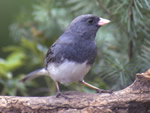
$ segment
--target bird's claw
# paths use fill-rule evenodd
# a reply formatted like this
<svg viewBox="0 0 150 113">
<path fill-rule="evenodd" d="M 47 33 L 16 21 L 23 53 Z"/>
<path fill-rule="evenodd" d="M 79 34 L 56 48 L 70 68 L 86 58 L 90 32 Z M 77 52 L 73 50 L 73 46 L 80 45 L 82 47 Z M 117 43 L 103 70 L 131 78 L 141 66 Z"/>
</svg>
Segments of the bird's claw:
<svg viewBox="0 0 150 113">
<path fill-rule="evenodd" d="M 70 99 L 68 97 L 61 92 L 57 92 L 56 94 L 56 98 L 59 98 L 60 96 L 66 99 Z"/>
<path fill-rule="evenodd" d="M 99 93 L 108 93 L 112 94 L 113 92 L 113 90 L 109 90 L 97 89 L 96 92 Z"/>
</svg>

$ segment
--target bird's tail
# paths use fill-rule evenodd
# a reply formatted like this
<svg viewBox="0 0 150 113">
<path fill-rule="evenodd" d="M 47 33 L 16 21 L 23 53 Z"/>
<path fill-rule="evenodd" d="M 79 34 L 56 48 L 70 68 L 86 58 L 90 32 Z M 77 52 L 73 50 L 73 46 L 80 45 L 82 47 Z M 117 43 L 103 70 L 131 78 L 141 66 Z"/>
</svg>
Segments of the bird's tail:
<svg viewBox="0 0 150 113">
<path fill-rule="evenodd" d="M 46 69 L 44 68 L 40 69 L 39 69 L 32 72 L 26 75 L 21 81 L 22 82 L 26 82 L 27 81 L 35 78 L 43 75 L 48 75 L 48 73 Z"/>
</svg>

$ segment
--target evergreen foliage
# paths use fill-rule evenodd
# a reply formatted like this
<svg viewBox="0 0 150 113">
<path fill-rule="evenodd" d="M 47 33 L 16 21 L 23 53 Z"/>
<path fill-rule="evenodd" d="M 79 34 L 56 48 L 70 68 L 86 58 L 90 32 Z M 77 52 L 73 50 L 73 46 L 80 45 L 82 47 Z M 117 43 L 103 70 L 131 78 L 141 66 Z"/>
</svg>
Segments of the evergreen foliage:
<svg viewBox="0 0 150 113">
<path fill-rule="evenodd" d="M 135 74 L 138 73 L 143 72 L 149 68 L 150 68 L 150 5 L 150 1 L 146 0 L 120 0 L 116 1 L 108 0 L 42 0 L 44 1 L 39 1 L 33 5 L 32 11 L 26 10 L 20 11 L 20 13 L 17 17 L 15 22 L 10 26 L 11 35 L 18 45 L 5 48 L 7 51 L 11 52 L 9 56 L 5 59 L 0 59 L 0 72 L 1 78 L 0 82 L 3 87 L 1 94 L 16 95 L 28 95 L 25 93 L 29 92 L 29 95 L 44 95 L 43 92 L 46 92 L 45 95 L 54 94 L 55 92 L 55 83 L 50 79 L 48 77 L 38 78 L 25 84 L 28 86 L 28 91 L 21 82 L 19 86 L 13 85 L 15 87 L 11 89 L 14 91 L 9 93 L 8 86 L 5 81 L 10 80 L 14 84 L 18 84 L 17 80 L 19 80 L 24 74 L 33 70 L 44 66 L 43 62 L 47 51 L 50 46 L 63 32 L 69 24 L 73 18 L 77 16 L 82 14 L 91 13 L 101 17 L 107 18 L 113 21 L 99 30 L 98 34 L 96 39 L 98 48 L 98 56 L 92 69 L 84 79 L 92 84 L 102 88 L 107 89 L 111 88 L 116 90 L 121 89 L 127 86 L 133 82 L 135 78 Z M 67 86 L 62 86 L 63 90 L 83 90 L 86 92 L 92 92 L 92 90 L 85 87 L 81 87 L 75 83 Z M 4 94 L 4 89 L 7 89 Z M 13 93 L 17 91 L 17 93 Z"/>
</svg>

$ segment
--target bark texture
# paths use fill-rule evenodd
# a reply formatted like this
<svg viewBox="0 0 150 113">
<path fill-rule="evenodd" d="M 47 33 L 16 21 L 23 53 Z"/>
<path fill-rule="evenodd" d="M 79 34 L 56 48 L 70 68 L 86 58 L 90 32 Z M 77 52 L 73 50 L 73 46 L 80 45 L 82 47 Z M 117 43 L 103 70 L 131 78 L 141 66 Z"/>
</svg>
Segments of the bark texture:
<svg viewBox="0 0 150 113">
<path fill-rule="evenodd" d="M 132 84 L 128 87 L 122 90 L 114 92 L 115 93 L 109 94 L 90 94 L 78 92 L 70 91 L 72 92 L 68 92 L 64 93 L 70 98 L 68 99 L 64 99 L 63 97 L 57 98 L 55 96 L 41 97 L 27 97 L 7 96 L 0 96 L 0 112 L 5 113 L 150 113 L 150 70 L 146 71 L 148 72 L 138 74 L 136 75 L 136 79 L 133 84 Z"/>
</svg>

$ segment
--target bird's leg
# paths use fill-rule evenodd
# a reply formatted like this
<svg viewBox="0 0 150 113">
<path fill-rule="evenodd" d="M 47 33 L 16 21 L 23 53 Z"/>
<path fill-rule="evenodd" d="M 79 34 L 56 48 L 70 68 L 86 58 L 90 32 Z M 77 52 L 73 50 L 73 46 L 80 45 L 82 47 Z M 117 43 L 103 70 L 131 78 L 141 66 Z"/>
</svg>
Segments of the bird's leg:
<svg viewBox="0 0 150 113">
<path fill-rule="evenodd" d="M 56 98 L 60 97 L 61 96 L 65 98 L 66 99 L 68 99 L 68 97 L 61 92 L 59 86 L 59 84 L 56 80 L 55 84 L 56 82 L 56 90 L 57 88 Z"/>
<path fill-rule="evenodd" d="M 95 89 L 97 93 L 112 93 L 112 91 L 110 90 L 104 90 L 94 86 L 88 83 L 83 80 L 79 81 L 79 82 L 93 89 Z"/>
</svg>

